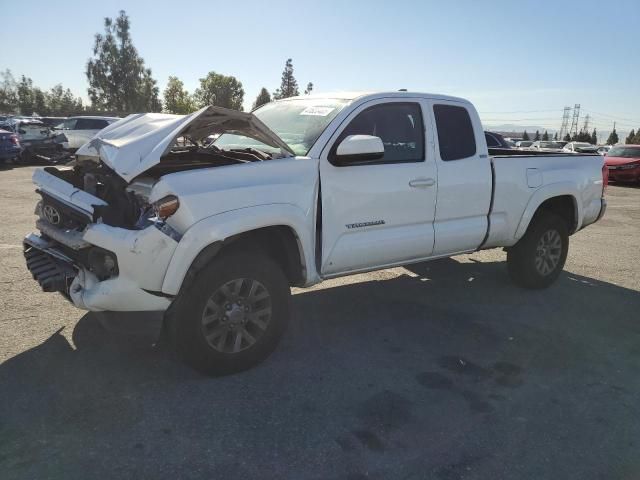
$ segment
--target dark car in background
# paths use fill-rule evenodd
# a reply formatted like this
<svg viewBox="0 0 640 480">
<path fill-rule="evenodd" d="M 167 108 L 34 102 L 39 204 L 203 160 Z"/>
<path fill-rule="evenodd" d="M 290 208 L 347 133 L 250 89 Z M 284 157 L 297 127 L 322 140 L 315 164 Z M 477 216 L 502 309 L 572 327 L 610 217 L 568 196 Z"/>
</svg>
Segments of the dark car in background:
<svg viewBox="0 0 640 480">
<path fill-rule="evenodd" d="M 0 129 L 0 163 L 6 163 L 15 160 L 21 155 L 22 151 L 18 136 L 14 133 L 6 130 Z"/>
<path fill-rule="evenodd" d="M 510 143 L 506 141 L 504 137 L 500 134 L 493 132 L 484 131 L 484 133 L 487 144 L 488 147 L 494 149 L 511 149 L 512 147 Z"/>
<path fill-rule="evenodd" d="M 611 148 L 605 157 L 605 164 L 608 170 L 609 176 L 609 180 L 624 182 L 629 182 L 640 183 L 640 145 L 622 145 Z"/>
</svg>

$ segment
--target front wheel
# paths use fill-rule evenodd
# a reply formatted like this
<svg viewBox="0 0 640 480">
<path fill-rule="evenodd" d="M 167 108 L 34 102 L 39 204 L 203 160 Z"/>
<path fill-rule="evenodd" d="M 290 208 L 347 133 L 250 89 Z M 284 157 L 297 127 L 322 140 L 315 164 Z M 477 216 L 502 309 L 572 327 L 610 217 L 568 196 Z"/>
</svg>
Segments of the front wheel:
<svg viewBox="0 0 640 480">
<path fill-rule="evenodd" d="M 189 289 L 179 299 L 170 316 L 170 331 L 179 354 L 190 365 L 201 372 L 211 375 L 225 375 L 248 369 L 262 361 L 274 350 L 288 322 L 290 289 L 286 278 L 277 264 L 269 258 L 260 254 L 247 252 L 224 255 L 210 263 L 197 277 Z"/>
<path fill-rule="evenodd" d="M 559 276 L 564 266 L 568 252 L 569 240 L 568 230 L 565 220 L 558 215 L 548 212 L 541 212 L 534 217 L 527 231 L 517 244 L 509 249 L 507 253 L 507 261 L 509 274 L 513 281 L 518 285 L 526 288 L 537 289 L 545 288 L 552 284 Z"/>
</svg>

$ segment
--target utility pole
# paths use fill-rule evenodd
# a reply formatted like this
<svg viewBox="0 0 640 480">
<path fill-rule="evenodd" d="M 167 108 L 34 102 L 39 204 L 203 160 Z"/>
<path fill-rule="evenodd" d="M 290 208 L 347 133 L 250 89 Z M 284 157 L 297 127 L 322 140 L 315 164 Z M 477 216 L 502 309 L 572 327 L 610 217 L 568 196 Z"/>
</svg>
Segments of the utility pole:
<svg viewBox="0 0 640 480">
<path fill-rule="evenodd" d="M 571 107 L 567 105 L 564 109 L 561 126 L 559 133 L 559 140 L 562 140 L 564 137 L 568 132 L 568 124 Z"/>
<path fill-rule="evenodd" d="M 574 135 L 573 134 L 577 135 L 578 133 L 578 127 L 580 111 L 580 104 L 576 104 L 574 105 L 573 114 L 571 128 L 569 132 L 570 135 Z"/>
</svg>

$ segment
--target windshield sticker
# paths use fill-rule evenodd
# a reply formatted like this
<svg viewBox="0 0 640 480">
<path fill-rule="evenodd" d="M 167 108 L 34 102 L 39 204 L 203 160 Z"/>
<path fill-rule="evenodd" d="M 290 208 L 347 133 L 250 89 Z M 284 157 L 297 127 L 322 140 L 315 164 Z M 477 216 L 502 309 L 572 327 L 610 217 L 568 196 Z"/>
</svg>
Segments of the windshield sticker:
<svg viewBox="0 0 640 480">
<path fill-rule="evenodd" d="M 336 107 L 313 106 L 311 106 L 304 109 L 299 115 L 316 116 L 326 116 L 333 111 Z"/>
</svg>

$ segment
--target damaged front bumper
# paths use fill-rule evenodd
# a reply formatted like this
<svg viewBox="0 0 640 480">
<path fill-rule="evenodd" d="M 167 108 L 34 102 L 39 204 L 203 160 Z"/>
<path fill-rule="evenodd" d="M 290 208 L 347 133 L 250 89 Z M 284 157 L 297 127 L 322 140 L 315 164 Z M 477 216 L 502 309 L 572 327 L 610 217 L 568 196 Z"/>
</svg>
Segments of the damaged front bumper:
<svg viewBox="0 0 640 480">
<path fill-rule="evenodd" d="M 33 233 L 27 236 L 24 241 L 24 252 L 29 270 L 45 291 L 58 291 L 79 308 L 94 311 L 162 311 L 168 309 L 173 297 L 161 293 L 162 284 L 169 262 L 178 243 L 154 224 L 142 230 L 131 230 L 100 224 L 91 224 L 87 228 L 81 238 L 92 247 L 97 247 L 114 255 L 117 260 L 117 275 L 106 278 L 100 278 L 94 265 L 91 265 L 87 255 L 75 255 L 72 247 L 67 247 L 55 241 Z"/>
</svg>

